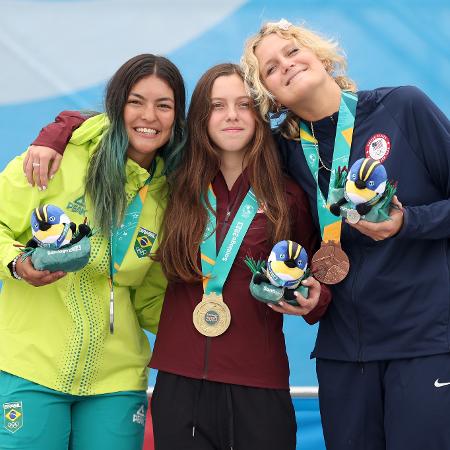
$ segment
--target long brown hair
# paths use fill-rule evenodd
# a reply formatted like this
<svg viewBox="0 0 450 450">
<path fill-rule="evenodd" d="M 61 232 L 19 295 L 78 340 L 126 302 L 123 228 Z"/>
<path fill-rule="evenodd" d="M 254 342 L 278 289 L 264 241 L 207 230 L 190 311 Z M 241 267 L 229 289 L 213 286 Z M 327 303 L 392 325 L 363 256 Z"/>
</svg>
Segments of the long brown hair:
<svg viewBox="0 0 450 450">
<path fill-rule="evenodd" d="M 203 198 L 207 203 L 207 193 L 208 187 L 220 169 L 220 153 L 215 147 L 208 134 L 208 124 L 211 113 L 211 94 L 214 82 L 217 78 L 236 74 L 243 80 L 241 69 L 235 64 L 226 63 L 212 67 L 200 78 L 193 93 L 187 117 L 188 138 L 185 150 L 179 167 L 169 179 L 171 186 L 171 194 L 165 216 L 163 236 L 159 249 L 159 258 L 168 279 L 190 282 L 201 280 L 203 276 L 198 260 L 198 253 L 207 221 L 207 212 Z M 288 210 L 285 193 L 285 183 L 277 150 L 269 128 L 252 104 L 256 120 L 255 134 L 246 153 L 248 179 L 260 204 L 264 205 L 269 224 L 267 237 L 274 243 L 287 238 L 289 227 Z"/>
</svg>

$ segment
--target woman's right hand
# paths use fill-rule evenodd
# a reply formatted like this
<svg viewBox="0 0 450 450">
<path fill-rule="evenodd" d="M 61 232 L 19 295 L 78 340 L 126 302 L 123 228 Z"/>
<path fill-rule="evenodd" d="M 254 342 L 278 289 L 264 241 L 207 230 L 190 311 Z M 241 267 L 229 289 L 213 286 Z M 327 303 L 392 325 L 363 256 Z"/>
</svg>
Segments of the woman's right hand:
<svg viewBox="0 0 450 450">
<path fill-rule="evenodd" d="M 23 164 L 23 170 L 31 186 L 37 185 L 40 190 L 45 190 L 48 185 L 48 181 L 52 178 L 59 168 L 62 157 L 63 156 L 53 149 L 48 147 L 31 145 L 28 149 Z"/>
<path fill-rule="evenodd" d="M 39 271 L 34 268 L 31 262 L 31 258 L 27 257 L 24 261 L 19 257 L 16 262 L 15 269 L 16 273 L 26 282 L 33 286 L 38 287 L 47 285 L 59 280 L 67 274 L 61 271 L 51 272 L 47 270 L 43 271 Z"/>
</svg>

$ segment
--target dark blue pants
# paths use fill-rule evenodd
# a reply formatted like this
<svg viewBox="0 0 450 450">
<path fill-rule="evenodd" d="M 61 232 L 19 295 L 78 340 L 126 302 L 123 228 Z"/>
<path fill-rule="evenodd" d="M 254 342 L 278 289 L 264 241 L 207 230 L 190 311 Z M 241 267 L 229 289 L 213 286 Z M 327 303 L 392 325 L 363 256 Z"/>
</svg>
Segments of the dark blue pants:
<svg viewBox="0 0 450 450">
<path fill-rule="evenodd" d="M 317 359 L 317 372 L 319 383 L 319 400 L 325 441 L 328 450 L 450 450 L 450 353 L 416 358 L 362 363 L 347 362 Z"/>
</svg>

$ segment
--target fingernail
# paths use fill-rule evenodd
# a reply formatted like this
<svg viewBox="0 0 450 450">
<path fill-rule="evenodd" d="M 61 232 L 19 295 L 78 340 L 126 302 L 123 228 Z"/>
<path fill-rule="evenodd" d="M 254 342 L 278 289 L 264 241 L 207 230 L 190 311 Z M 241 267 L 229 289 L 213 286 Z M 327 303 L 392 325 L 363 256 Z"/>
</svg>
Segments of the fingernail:
<svg viewBox="0 0 450 450">
<path fill-rule="evenodd" d="M 42 185 L 42 190 L 44 190 L 44 192 L 47 188 L 48 187 L 44 185 L 43 187 Z"/>
<path fill-rule="evenodd" d="M 272 309 L 273 309 L 273 305 L 269 303 L 267 303 L 267 306 Z"/>
<path fill-rule="evenodd" d="M 51 181 L 54 177 L 54 175 L 51 175 L 50 178 Z"/>
<path fill-rule="evenodd" d="M 281 306 L 284 306 L 284 302 L 281 301 L 277 303 Z"/>
</svg>

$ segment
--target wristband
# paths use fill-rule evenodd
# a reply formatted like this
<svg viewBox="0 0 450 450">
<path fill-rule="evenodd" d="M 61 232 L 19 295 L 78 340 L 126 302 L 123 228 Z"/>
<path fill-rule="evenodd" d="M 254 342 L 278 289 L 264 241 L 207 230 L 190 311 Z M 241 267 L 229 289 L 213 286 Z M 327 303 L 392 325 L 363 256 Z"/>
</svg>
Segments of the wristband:
<svg viewBox="0 0 450 450">
<path fill-rule="evenodd" d="M 11 273 L 15 279 L 20 280 L 23 278 L 21 277 L 20 277 L 16 271 L 16 264 L 18 260 L 21 255 L 22 254 L 18 254 L 12 261 Z"/>
</svg>

